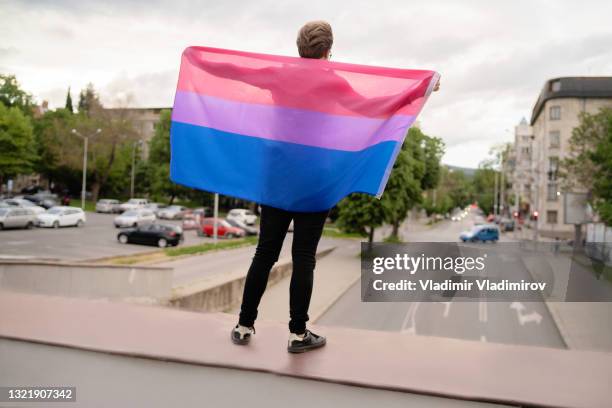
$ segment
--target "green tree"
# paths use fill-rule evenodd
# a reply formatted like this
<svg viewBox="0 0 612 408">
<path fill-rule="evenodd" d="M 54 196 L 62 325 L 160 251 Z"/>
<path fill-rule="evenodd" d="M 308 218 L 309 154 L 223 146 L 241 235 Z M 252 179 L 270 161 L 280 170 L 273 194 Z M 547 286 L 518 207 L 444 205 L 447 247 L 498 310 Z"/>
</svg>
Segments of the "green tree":
<svg viewBox="0 0 612 408">
<path fill-rule="evenodd" d="M 32 111 L 33 105 L 32 96 L 20 88 L 18 81 L 14 75 L 4 75 L 0 74 L 0 103 L 7 107 L 16 107 L 22 111 L 25 115 L 30 116 L 32 115 Z"/>
<path fill-rule="evenodd" d="M 75 112 L 74 111 L 73 104 L 72 100 L 70 87 L 69 86 L 67 93 L 65 105 L 65 109 L 71 113 Z"/>
<path fill-rule="evenodd" d="M 569 156 L 560 162 L 560 176 L 563 180 L 564 190 L 585 190 L 590 194 L 592 204 L 606 224 L 612 225 L 612 108 L 602 108 L 597 114 L 581 113 L 579 125 L 573 129 L 569 142 Z"/>
<path fill-rule="evenodd" d="M 494 192 L 495 178 L 497 171 L 493 169 L 491 162 L 483 162 L 474 173 L 473 184 L 474 191 L 473 192 L 474 200 L 478 202 L 480 208 L 487 214 L 493 213 L 494 201 Z"/>
<path fill-rule="evenodd" d="M 102 105 L 92 83 L 89 83 L 86 88 L 82 90 L 79 94 L 78 109 L 79 113 L 83 113 L 89 116 L 102 108 Z"/>
<path fill-rule="evenodd" d="M 155 127 L 155 133 L 149 144 L 149 154 L 147 163 L 145 165 L 145 172 L 148 176 L 143 181 L 150 186 L 151 193 L 159 200 L 169 197 L 169 203 L 172 204 L 175 199 L 180 196 L 188 196 L 194 194 L 194 190 L 174 183 L 170 179 L 170 140 L 171 110 L 165 110 L 161 112 L 159 121 Z"/>
<path fill-rule="evenodd" d="M 371 244 L 373 240 L 375 228 L 381 226 L 385 219 L 385 212 L 381 200 L 366 194 L 360 193 L 354 193 L 346 197 L 338 203 L 338 215 L 337 224 L 343 231 L 357 233 L 368 237 L 368 242 Z"/>
<path fill-rule="evenodd" d="M 36 157 L 32 125 L 29 118 L 16 106 L 10 107 L 0 104 L 0 185 L 2 185 L 6 178 L 19 174 L 26 174 L 32 172 L 34 168 Z"/>
</svg>

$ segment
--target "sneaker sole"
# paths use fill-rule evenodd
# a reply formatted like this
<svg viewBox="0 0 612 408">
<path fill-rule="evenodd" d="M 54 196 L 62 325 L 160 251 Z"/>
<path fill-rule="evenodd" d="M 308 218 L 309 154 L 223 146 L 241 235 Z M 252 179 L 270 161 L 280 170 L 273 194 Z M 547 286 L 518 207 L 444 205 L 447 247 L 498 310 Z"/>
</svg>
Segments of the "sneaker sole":
<svg viewBox="0 0 612 408">
<path fill-rule="evenodd" d="M 230 334 L 231 339 L 234 344 L 239 345 L 245 345 L 249 344 L 250 340 L 250 336 L 244 339 L 239 339 L 235 338 L 232 331 Z"/>
<path fill-rule="evenodd" d="M 288 347 L 287 350 L 290 353 L 294 354 L 298 354 L 310 351 L 316 349 L 320 348 L 326 345 L 326 339 L 319 343 L 307 346 L 306 346 L 295 348 Z"/>
</svg>

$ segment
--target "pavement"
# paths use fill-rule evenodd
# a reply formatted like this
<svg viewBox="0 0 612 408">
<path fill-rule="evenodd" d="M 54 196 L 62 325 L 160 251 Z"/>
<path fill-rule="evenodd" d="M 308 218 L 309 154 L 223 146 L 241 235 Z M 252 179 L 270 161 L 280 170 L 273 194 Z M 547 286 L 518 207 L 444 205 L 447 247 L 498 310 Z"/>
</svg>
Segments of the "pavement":
<svg viewBox="0 0 612 408">
<path fill-rule="evenodd" d="M 51 259 L 81 261 L 123 255 L 130 255 L 152 251 L 157 248 L 153 246 L 130 244 L 120 244 L 117 240 L 118 229 L 114 228 L 113 221 L 117 215 L 86 212 L 87 222 L 82 228 L 70 227 L 64 227 L 57 229 L 50 228 L 18 229 L 4 230 L 0 231 L 0 258 Z M 185 242 L 181 245 L 192 245 L 205 242 L 212 242 L 212 238 L 198 237 L 194 230 L 185 231 Z M 167 224 L 180 224 L 180 221 L 164 220 L 158 220 L 157 222 Z"/>
<path fill-rule="evenodd" d="M 317 325 L 384 331 L 399 332 L 407 336 L 415 335 L 447 337 L 474 341 L 562 348 L 566 347 L 565 342 L 545 302 L 495 302 L 481 301 L 467 302 L 453 299 L 449 302 L 390 302 L 370 303 L 361 301 L 361 286 L 358 280 L 317 320 Z M 457 242 L 459 233 L 470 228 L 476 220 L 476 216 L 471 215 L 460 221 L 442 221 L 429 226 L 413 222 L 407 222 L 402 225 L 400 232 L 404 240 L 411 242 Z M 529 272 L 524 268 L 518 268 L 514 274 L 524 274 L 526 279 L 530 279 Z M 501 236 L 501 242 L 512 242 L 512 236 L 507 233 Z"/>
<path fill-rule="evenodd" d="M 249 346 L 235 346 L 228 337 L 234 320 L 225 314 L 194 313 L 175 309 L 95 300 L 3 293 L 0 297 L 0 310 L 12 310 L 0 316 L 0 384 L 45 386 L 59 384 L 77 387 L 77 400 L 84 406 L 150 406 L 203 404 L 216 406 L 235 405 L 240 401 L 257 406 L 277 406 L 275 402 L 289 401 L 292 406 L 345 406 L 385 405 L 388 400 L 395 406 L 479 406 L 484 402 L 522 406 L 599 407 L 609 406 L 609 384 L 612 377 L 612 357 L 610 353 L 575 351 L 485 343 L 426 336 L 402 336 L 395 333 L 336 328 L 327 328 L 328 340 L 326 347 L 305 354 L 293 355 L 286 351 L 286 326 L 261 320 L 257 332 Z M 96 324 L 88 324 L 94 315 Z"/>
</svg>

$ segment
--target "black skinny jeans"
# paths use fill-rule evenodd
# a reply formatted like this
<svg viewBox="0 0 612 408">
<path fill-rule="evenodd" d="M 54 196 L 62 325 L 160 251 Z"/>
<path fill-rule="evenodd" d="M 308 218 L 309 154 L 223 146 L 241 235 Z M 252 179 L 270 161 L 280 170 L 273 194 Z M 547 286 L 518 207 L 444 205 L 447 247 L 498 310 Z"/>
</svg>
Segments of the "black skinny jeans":
<svg viewBox="0 0 612 408">
<path fill-rule="evenodd" d="M 261 205 L 260 235 L 257 248 L 246 278 L 239 320 L 239 324 L 248 327 L 253 326 L 257 316 L 259 303 L 266 288 L 271 268 L 278 259 L 289 225 L 292 219 L 294 223 L 292 250 L 293 268 L 290 285 L 290 316 L 289 329 L 291 333 L 301 334 L 305 332 L 309 306 L 313 287 L 313 273 L 316 261 L 315 256 L 317 248 L 329 210 L 311 213 L 301 212 L 292 212 L 268 206 Z"/>
</svg>

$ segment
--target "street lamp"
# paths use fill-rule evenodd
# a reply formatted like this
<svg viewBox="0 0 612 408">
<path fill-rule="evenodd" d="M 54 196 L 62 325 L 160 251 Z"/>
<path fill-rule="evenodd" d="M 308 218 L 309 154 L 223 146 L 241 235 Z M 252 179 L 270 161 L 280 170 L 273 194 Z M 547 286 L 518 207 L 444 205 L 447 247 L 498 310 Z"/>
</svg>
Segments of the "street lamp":
<svg viewBox="0 0 612 408">
<path fill-rule="evenodd" d="M 135 142 L 134 141 L 133 148 L 132 156 L 131 177 L 130 198 L 134 198 L 134 194 L 135 174 L 135 164 L 136 148 L 142 148 L 143 144 L 144 144 L 143 140 L 139 140 Z"/>
<path fill-rule="evenodd" d="M 83 172 L 82 181 L 81 202 L 81 208 L 84 209 L 85 207 L 86 185 L 87 160 L 88 144 L 88 139 L 93 136 L 97 134 L 101 133 L 101 129 L 99 127 L 95 132 L 95 133 L 90 136 L 84 136 L 75 129 L 72 129 L 72 133 L 80 137 L 84 140 L 83 159 Z"/>
</svg>

